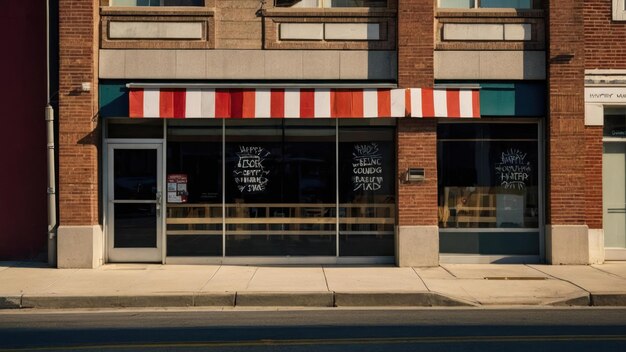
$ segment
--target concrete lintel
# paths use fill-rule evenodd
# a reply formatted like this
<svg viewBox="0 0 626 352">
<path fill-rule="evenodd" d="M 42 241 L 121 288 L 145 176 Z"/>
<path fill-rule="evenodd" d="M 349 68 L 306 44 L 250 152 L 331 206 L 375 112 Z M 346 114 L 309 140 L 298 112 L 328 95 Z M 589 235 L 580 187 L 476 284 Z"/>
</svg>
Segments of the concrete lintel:
<svg viewBox="0 0 626 352">
<path fill-rule="evenodd" d="M 397 76 L 396 62 L 398 57 L 395 51 L 341 50 L 170 50 L 166 49 L 144 50 L 101 49 L 99 60 L 99 78 L 104 79 L 221 79 L 262 80 L 285 79 L 299 80 L 303 79 L 322 80 L 370 80 L 393 81 Z"/>
</svg>

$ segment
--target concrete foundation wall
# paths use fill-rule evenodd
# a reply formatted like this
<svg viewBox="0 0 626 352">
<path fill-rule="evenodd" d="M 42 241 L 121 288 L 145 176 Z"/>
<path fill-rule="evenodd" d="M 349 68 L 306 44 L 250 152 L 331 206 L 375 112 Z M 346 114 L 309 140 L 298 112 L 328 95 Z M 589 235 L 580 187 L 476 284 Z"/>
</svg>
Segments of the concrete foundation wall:
<svg viewBox="0 0 626 352">
<path fill-rule="evenodd" d="M 439 230 L 437 226 L 398 226 L 396 230 L 396 262 L 399 267 L 430 267 L 439 265 Z"/>
<path fill-rule="evenodd" d="M 57 248 L 58 252 L 58 259 L 57 264 L 58 268 L 96 268 L 103 264 L 103 237 L 103 231 L 101 225 L 94 225 L 92 226 L 60 226 L 58 230 Z"/>
</svg>

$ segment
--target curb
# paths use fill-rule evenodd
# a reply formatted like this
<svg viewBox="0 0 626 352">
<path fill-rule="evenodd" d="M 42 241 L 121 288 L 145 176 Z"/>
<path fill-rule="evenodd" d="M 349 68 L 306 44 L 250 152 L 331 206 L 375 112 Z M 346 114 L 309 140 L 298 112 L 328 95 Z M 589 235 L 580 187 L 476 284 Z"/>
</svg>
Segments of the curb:
<svg viewBox="0 0 626 352">
<path fill-rule="evenodd" d="M 316 307 L 333 307 L 334 299 L 335 295 L 331 292 L 324 291 L 320 292 L 237 292 L 234 306 L 285 306 Z"/>
<path fill-rule="evenodd" d="M 568 297 L 560 298 L 554 301 L 546 303 L 546 305 L 551 306 L 556 306 L 560 307 L 569 306 L 591 306 L 591 297 L 589 293 L 585 293 L 583 294 L 575 294 Z"/>
<path fill-rule="evenodd" d="M 170 295 L 148 295 L 126 296 L 31 296 L 23 295 L 21 308 L 61 309 L 76 308 L 116 308 L 139 307 L 180 307 L 193 306 L 194 298 L 194 294 L 174 294 Z"/>
<path fill-rule="evenodd" d="M 198 307 L 345 307 L 480 307 L 479 303 L 448 296 L 435 292 L 275 292 L 245 292 L 216 292 L 148 295 L 92 296 L 41 296 L 29 295 L 0 297 L 0 309 L 38 308 L 45 309 L 100 308 Z M 534 304 L 534 306 L 584 306 L 611 307 L 626 306 L 626 293 L 598 292 L 597 293 L 572 295 L 549 302 Z"/>
<path fill-rule="evenodd" d="M 590 295 L 591 301 L 591 306 L 604 306 L 608 307 L 613 306 L 626 306 L 626 293 L 624 292 L 620 293 L 600 292 L 595 293 L 593 291 Z"/>
<path fill-rule="evenodd" d="M 460 299 L 448 297 L 434 292 L 395 292 L 391 293 L 387 292 L 335 292 L 335 307 L 350 306 L 350 307 L 361 306 L 367 307 L 380 306 L 411 306 L 416 307 L 473 307 L 478 306 L 471 302 Z"/>
<path fill-rule="evenodd" d="M 21 306 L 21 297 L 19 296 L 8 296 L 4 297 L 0 297 L 0 309 L 11 309 L 20 308 Z"/>
</svg>

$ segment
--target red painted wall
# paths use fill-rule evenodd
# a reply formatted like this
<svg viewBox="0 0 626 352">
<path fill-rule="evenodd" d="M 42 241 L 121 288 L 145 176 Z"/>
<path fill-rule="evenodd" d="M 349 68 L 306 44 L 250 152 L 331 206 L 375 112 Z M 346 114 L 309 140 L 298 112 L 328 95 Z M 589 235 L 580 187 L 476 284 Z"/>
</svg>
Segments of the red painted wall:
<svg viewBox="0 0 626 352">
<path fill-rule="evenodd" d="M 47 222 L 46 199 L 46 142 L 44 112 L 46 101 L 46 63 L 45 0 L 20 0 L 18 1 L 4 1 L 0 15 L 0 42 L 2 46 L 0 57 L 0 243 L 0 260 L 10 260 L 45 259 Z"/>
</svg>

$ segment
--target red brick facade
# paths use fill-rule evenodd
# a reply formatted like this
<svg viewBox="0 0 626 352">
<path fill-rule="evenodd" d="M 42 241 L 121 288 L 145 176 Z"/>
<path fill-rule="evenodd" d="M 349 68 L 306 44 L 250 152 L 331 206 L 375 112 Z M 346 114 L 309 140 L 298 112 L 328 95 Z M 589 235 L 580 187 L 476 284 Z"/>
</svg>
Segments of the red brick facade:
<svg viewBox="0 0 626 352">
<path fill-rule="evenodd" d="M 60 38 L 60 49 L 59 134 L 59 195 L 60 225 L 92 225 L 99 223 L 98 156 L 99 143 L 97 123 L 97 45 L 96 36 L 98 25 L 98 0 L 59 0 L 60 16 L 59 26 Z M 91 82 L 91 91 L 87 92 L 80 91 L 82 82 Z"/>
<path fill-rule="evenodd" d="M 585 169 L 584 157 L 586 148 L 584 118 L 584 46 L 580 44 L 584 34 L 582 21 L 583 9 L 583 0 L 551 0 L 548 5 L 549 27 L 548 75 L 549 97 L 548 160 L 547 215 L 547 223 L 553 225 L 581 225 L 586 223 L 586 190 L 584 173 Z"/>
<path fill-rule="evenodd" d="M 398 225 L 437 225 L 437 203 L 436 120 L 420 120 L 398 119 L 398 154 L 397 158 L 398 182 Z M 433 52 L 434 48 L 434 14 L 435 2 L 431 0 L 411 0 L 398 2 L 398 79 L 399 87 L 432 87 L 434 80 Z M 425 167 L 426 181 L 421 183 L 404 183 L 404 175 L 408 167 Z"/>
<path fill-rule="evenodd" d="M 602 206 L 603 202 L 603 196 L 602 189 L 603 185 L 601 176 L 602 172 L 602 162 L 603 144 L 602 140 L 603 130 L 602 126 L 590 126 L 585 128 L 585 138 L 586 142 L 585 159 L 585 181 L 586 201 L 585 199 L 586 220 L 588 227 L 594 229 L 603 229 L 603 210 Z"/>
<path fill-rule="evenodd" d="M 584 38 L 585 54 L 585 69 L 626 69 L 626 34 L 626 22 L 616 21 L 612 21 L 612 0 L 585 0 L 584 14 L 585 28 Z"/>
</svg>

